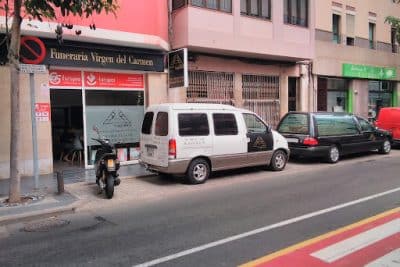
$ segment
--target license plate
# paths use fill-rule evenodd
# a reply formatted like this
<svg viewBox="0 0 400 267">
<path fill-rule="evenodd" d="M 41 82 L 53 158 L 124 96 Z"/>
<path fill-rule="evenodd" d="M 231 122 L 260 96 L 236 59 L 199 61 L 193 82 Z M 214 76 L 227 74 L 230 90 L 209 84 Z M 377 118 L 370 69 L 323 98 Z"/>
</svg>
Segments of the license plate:
<svg viewBox="0 0 400 267">
<path fill-rule="evenodd" d="M 154 156 L 154 148 L 152 147 L 147 147 L 147 156 L 152 157 Z"/>
<path fill-rule="evenodd" d="M 287 142 L 290 143 L 297 143 L 300 141 L 296 138 L 286 138 Z"/>
<path fill-rule="evenodd" d="M 107 162 L 107 167 L 110 168 L 114 168 L 115 166 L 115 160 L 111 159 L 108 159 Z"/>
</svg>

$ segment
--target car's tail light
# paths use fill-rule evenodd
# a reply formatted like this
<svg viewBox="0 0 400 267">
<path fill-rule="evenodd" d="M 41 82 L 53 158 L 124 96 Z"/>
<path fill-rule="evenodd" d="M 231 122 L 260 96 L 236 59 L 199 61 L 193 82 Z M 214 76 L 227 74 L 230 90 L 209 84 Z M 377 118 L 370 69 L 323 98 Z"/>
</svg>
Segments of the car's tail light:
<svg viewBox="0 0 400 267">
<path fill-rule="evenodd" d="M 176 144 L 176 140 L 174 139 L 170 139 L 169 142 L 169 156 L 170 158 L 174 158 L 175 160 L 177 151 Z"/>
<path fill-rule="evenodd" d="M 308 137 L 304 139 L 303 142 L 304 145 L 313 146 L 319 145 L 318 144 L 318 140 L 314 138 L 310 137 Z"/>
</svg>

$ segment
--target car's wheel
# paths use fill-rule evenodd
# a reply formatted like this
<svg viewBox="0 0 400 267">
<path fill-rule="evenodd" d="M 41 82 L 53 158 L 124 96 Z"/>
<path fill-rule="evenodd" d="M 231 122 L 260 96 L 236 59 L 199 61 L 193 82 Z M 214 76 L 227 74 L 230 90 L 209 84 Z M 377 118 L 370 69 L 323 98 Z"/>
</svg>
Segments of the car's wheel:
<svg viewBox="0 0 400 267">
<path fill-rule="evenodd" d="M 208 178 L 210 174 L 210 167 L 208 162 L 204 159 L 199 158 L 192 161 L 189 166 L 186 174 L 187 182 L 190 184 L 200 184 L 205 182 Z"/>
<path fill-rule="evenodd" d="M 271 159 L 270 165 L 269 166 L 271 170 L 276 171 L 281 171 L 285 168 L 288 158 L 287 154 L 283 151 L 282 150 L 278 150 L 276 151 L 275 151 Z"/>
<path fill-rule="evenodd" d="M 108 177 L 106 179 L 106 185 L 105 192 L 108 199 L 111 199 L 113 197 L 114 191 L 114 177 L 110 174 L 108 174 Z"/>
<path fill-rule="evenodd" d="M 336 163 L 338 162 L 340 157 L 340 153 L 339 149 L 336 145 L 332 145 L 329 149 L 328 155 L 327 157 L 327 161 L 330 163 Z"/>
<path fill-rule="evenodd" d="M 386 138 L 379 149 L 379 153 L 383 154 L 387 154 L 390 153 L 391 149 L 391 144 L 389 140 L 387 139 Z"/>
</svg>

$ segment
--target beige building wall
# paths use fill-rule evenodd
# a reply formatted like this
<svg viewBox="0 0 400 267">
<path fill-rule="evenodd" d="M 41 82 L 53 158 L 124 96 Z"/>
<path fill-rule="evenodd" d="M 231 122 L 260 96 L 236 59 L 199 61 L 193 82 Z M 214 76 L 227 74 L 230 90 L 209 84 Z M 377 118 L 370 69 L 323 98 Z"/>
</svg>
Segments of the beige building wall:
<svg viewBox="0 0 400 267">
<path fill-rule="evenodd" d="M 22 176 L 31 176 L 33 172 L 33 156 L 32 152 L 33 148 L 31 110 L 29 74 L 20 74 L 21 102 L 20 101 L 21 115 L 21 133 L 20 170 Z M 9 178 L 10 128 L 10 115 L 11 111 L 10 102 L 10 76 L 8 67 L 0 67 L 0 78 L 5 82 L 0 83 L 0 104 L 3 109 L 0 121 L 2 126 L 0 130 L 1 141 L 0 146 L 0 179 Z M 37 122 L 37 134 L 39 166 L 40 174 L 52 173 L 52 150 L 51 135 L 51 120 L 47 122 Z M 34 74 L 35 94 L 35 103 L 50 103 L 50 99 L 49 90 L 47 85 L 48 79 L 48 73 L 43 74 Z"/>
<path fill-rule="evenodd" d="M 399 17 L 400 11 L 400 5 L 395 3 L 391 0 L 361 0 L 363 1 L 355 0 L 336 0 L 333 1 L 321 0 L 315 2 L 316 9 L 315 24 L 317 29 L 332 32 L 332 13 L 341 14 L 341 33 L 346 35 L 346 14 L 351 13 L 355 15 L 355 35 L 362 38 L 368 39 L 368 22 L 376 20 L 376 25 L 377 41 L 390 43 L 391 39 L 390 30 L 391 29 L 390 25 L 385 23 L 386 16 L 394 16 Z M 370 12 L 375 13 L 376 17 L 374 20 L 370 13 Z M 354 11 L 348 11 L 354 9 Z"/>
<path fill-rule="evenodd" d="M 165 103 L 168 98 L 167 79 L 167 73 L 159 74 L 161 73 L 149 73 L 145 75 L 147 77 L 146 82 L 147 82 L 146 87 L 146 96 L 147 98 L 146 103 L 146 107 L 152 105 L 163 103 Z"/>
</svg>

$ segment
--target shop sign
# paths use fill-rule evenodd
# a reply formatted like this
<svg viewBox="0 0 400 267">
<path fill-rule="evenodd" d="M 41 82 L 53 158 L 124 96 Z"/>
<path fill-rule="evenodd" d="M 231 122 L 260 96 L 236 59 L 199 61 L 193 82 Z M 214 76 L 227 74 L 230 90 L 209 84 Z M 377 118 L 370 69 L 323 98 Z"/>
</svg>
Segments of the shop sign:
<svg viewBox="0 0 400 267">
<path fill-rule="evenodd" d="M 168 55 L 168 60 L 169 88 L 182 87 L 188 87 L 188 61 L 187 50 L 188 49 L 185 48 L 170 52 Z"/>
<path fill-rule="evenodd" d="M 128 74 L 116 73 L 94 72 L 84 72 L 84 79 L 85 87 L 90 88 L 144 88 L 144 79 L 142 74 Z"/>
<path fill-rule="evenodd" d="M 49 86 L 58 87 L 82 87 L 82 76 L 81 71 L 61 70 L 51 70 L 49 73 Z"/>
<path fill-rule="evenodd" d="M 112 47 L 110 50 L 94 48 L 89 48 L 82 45 L 78 45 L 74 46 L 65 44 L 61 46 L 50 43 L 46 43 L 47 51 L 46 56 L 42 64 L 58 66 L 84 67 L 91 68 L 100 68 L 115 69 L 132 70 L 164 72 L 164 55 L 159 53 L 155 53 L 136 51 L 126 51 L 120 48 Z"/>
<path fill-rule="evenodd" d="M 48 103 L 36 103 L 35 106 L 35 113 L 36 121 L 41 122 L 49 122 L 50 118 L 50 104 Z"/>
<path fill-rule="evenodd" d="M 391 68 L 372 66 L 364 65 L 346 64 L 346 63 L 342 65 L 342 75 L 345 77 L 359 78 L 374 79 L 384 80 L 396 78 L 396 74 L 397 72 L 396 68 Z"/>
</svg>

